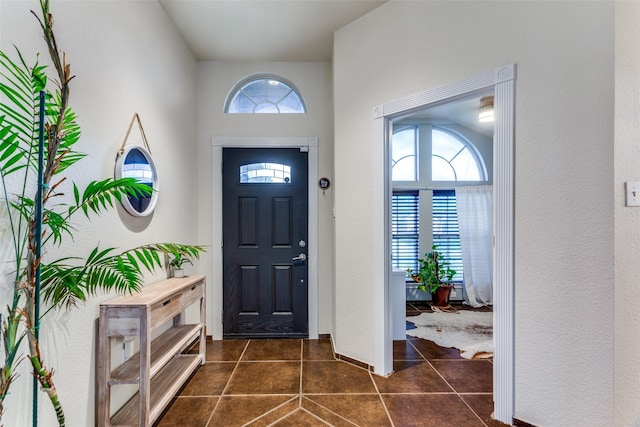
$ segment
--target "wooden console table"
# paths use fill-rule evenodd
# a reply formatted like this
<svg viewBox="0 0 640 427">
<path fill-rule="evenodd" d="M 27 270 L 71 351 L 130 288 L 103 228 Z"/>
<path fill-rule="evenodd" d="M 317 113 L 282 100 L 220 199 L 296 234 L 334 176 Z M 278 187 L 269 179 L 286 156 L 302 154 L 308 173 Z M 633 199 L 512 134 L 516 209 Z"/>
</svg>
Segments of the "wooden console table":
<svg viewBox="0 0 640 427">
<path fill-rule="evenodd" d="M 171 278 L 145 287 L 138 293 L 119 297 L 100 305 L 97 355 L 96 384 L 97 390 L 96 417 L 98 426 L 151 426 L 157 419 L 181 387 L 198 367 L 205 363 L 205 276 L 190 276 L 183 278 Z M 138 337 L 140 351 L 115 368 L 111 369 L 111 338 Z M 110 399 L 112 388 L 121 384 L 138 384 L 138 392 L 111 417 Z M 185 309 L 199 302 L 199 324 L 185 324 Z M 170 327 L 153 340 L 152 333 L 163 325 Z M 185 351 L 194 348 L 193 344 L 197 344 L 197 350 Z"/>
</svg>

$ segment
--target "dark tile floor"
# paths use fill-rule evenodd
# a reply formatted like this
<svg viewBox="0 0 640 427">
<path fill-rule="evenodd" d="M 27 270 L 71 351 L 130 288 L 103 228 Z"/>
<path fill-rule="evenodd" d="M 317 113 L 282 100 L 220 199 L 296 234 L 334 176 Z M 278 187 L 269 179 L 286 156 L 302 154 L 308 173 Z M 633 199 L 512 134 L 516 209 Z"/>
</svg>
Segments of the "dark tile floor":
<svg viewBox="0 0 640 427">
<path fill-rule="evenodd" d="M 157 423 L 156 427 L 243 426 L 399 426 L 504 426 L 492 419 L 492 360 L 468 360 L 461 358 L 458 350 L 440 347 L 429 341 L 408 336 L 406 341 L 394 341 L 394 373 L 385 379 L 364 369 L 334 358 L 330 340 L 237 340 L 207 341 L 207 363 L 201 366 Z"/>
</svg>

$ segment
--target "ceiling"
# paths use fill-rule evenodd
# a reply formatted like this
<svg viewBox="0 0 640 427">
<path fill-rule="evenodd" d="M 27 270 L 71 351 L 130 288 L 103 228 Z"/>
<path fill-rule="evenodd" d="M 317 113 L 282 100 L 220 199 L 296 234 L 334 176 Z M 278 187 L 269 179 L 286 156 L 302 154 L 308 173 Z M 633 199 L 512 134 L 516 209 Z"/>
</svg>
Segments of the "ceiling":
<svg viewBox="0 0 640 427">
<path fill-rule="evenodd" d="M 330 62 L 332 58 L 334 32 L 383 4 L 387 0 L 158 0 L 195 56 L 198 61 L 281 61 L 304 62 L 309 61 Z"/>
<path fill-rule="evenodd" d="M 482 123 L 478 121 L 478 117 L 480 102 L 482 97 L 494 94 L 493 87 L 464 97 L 425 107 L 411 112 L 404 116 L 395 119 L 393 123 L 402 124 L 414 124 L 427 123 L 436 125 L 459 124 L 478 133 L 491 137 L 494 132 L 494 122 Z"/>
<path fill-rule="evenodd" d="M 333 33 L 383 4 L 388 0 L 157 0 L 161 5 L 198 61 L 285 62 L 332 62 Z M 477 123 L 477 113 L 480 99 L 486 93 L 422 109 L 401 120 L 411 122 L 427 122 L 436 124 L 457 123 L 486 135 L 493 135 L 493 124 Z"/>
</svg>

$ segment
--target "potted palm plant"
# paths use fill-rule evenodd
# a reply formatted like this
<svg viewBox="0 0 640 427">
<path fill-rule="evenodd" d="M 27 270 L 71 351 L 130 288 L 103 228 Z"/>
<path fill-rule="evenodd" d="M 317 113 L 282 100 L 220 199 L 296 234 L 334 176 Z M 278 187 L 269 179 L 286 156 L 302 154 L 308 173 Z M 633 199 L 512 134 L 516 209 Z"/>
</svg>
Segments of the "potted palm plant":
<svg viewBox="0 0 640 427">
<path fill-rule="evenodd" d="M 172 273 L 173 277 L 177 278 L 181 278 L 185 276 L 183 266 L 184 264 L 188 263 L 193 265 L 191 260 L 186 254 L 182 252 L 177 251 L 172 253 L 172 256 L 169 262 L 170 267 L 171 265 Z"/>
<path fill-rule="evenodd" d="M 456 271 L 449 267 L 449 262 L 441 256 L 437 249 L 437 245 L 432 245 L 432 251 L 425 254 L 425 256 L 418 259 L 419 268 L 417 272 L 414 272 L 410 269 L 407 270 L 408 275 L 414 280 L 419 283 L 418 288 L 423 291 L 431 293 L 434 307 L 442 307 L 448 305 L 449 297 L 452 287 L 451 282 Z"/>
</svg>

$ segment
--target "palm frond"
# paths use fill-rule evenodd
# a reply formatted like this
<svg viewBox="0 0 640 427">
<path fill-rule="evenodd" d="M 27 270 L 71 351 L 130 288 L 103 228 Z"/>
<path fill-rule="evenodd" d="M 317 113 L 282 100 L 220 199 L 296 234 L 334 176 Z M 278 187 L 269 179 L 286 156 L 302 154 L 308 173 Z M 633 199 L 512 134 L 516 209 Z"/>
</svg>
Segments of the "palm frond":
<svg viewBox="0 0 640 427">
<path fill-rule="evenodd" d="M 27 66 L 18 50 L 19 62 L 12 61 L 6 54 L 0 51 L 0 74 L 3 78 L 0 82 L 0 91 L 6 98 L 6 102 L 0 102 L 0 114 L 4 116 L 3 127 L 11 129 L 5 134 L 12 135 L 21 150 L 25 153 L 33 152 L 34 140 L 38 121 L 36 115 L 37 108 L 39 101 L 38 93 L 43 89 L 46 82 L 45 68 L 36 64 L 31 67 Z M 0 141 L 6 140 L 4 136 Z M 5 172 L 7 168 L 3 165 Z"/>
<path fill-rule="evenodd" d="M 0 90 L 12 103 L 18 110 L 28 117 L 33 115 L 33 111 L 28 108 L 34 100 L 33 94 L 38 92 L 44 88 L 41 78 L 35 79 L 32 78 L 34 70 L 40 70 L 36 66 L 30 67 L 25 64 L 23 59 L 20 55 L 20 65 L 13 61 L 4 53 L 0 51 L 0 64 L 3 70 L 0 74 L 4 79 L 0 83 Z M 44 73 L 38 72 L 40 78 Z M 46 76 L 44 81 L 46 85 Z"/>
<path fill-rule="evenodd" d="M 48 209 L 43 210 L 43 226 L 48 227 L 54 240 L 54 244 L 60 245 L 62 242 L 63 235 L 73 238 L 73 234 L 72 233 L 74 229 L 66 217 L 54 210 Z"/>
<path fill-rule="evenodd" d="M 81 302 L 85 302 L 89 296 L 94 295 L 99 291 L 107 292 L 113 289 L 119 293 L 134 292 L 140 289 L 144 283 L 142 272 L 121 259 L 121 255 L 112 255 L 113 248 L 102 250 L 95 248 L 83 265 L 72 265 L 69 261 L 78 261 L 78 258 L 67 258 L 47 265 L 43 264 L 41 276 L 42 280 L 42 296 L 44 301 L 53 305 L 71 308 Z"/>
<path fill-rule="evenodd" d="M 59 174 L 85 157 L 87 154 L 73 150 L 72 147 L 79 141 L 81 134 L 80 127 L 76 121 L 76 115 L 68 106 L 62 115 L 62 121 L 56 129 L 58 149 L 55 154 L 55 166 L 51 172 L 52 175 Z M 46 107 L 46 114 L 48 122 L 55 123 L 59 120 L 60 112 L 63 107 L 61 95 L 59 91 L 52 95 L 48 95 Z M 47 139 L 47 146 L 51 142 Z"/>
<path fill-rule="evenodd" d="M 76 306 L 78 302 L 86 301 L 86 295 L 81 286 L 81 282 L 78 277 L 81 272 L 81 268 L 61 261 L 57 261 L 51 264 L 41 264 L 41 295 L 44 302 L 49 303 L 54 306 L 64 305 L 69 308 Z"/>
<path fill-rule="evenodd" d="M 114 254 L 115 248 L 100 249 L 99 247 L 94 248 L 85 261 L 77 266 L 74 262 L 83 261 L 78 258 L 66 258 L 42 265 L 41 275 L 43 300 L 48 303 L 57 306 L 73 307 L 99 292 L 115 291 L 120 294 L 137 292 L 144 284 L 144 270 L 150 272 L 164 267 L 160 254 L 181 253 L 198 259 L 205 247 L 170 243 L 159 243 L 146 245 L 130 249 L 118 254 Z"/>
<path fill-rule="evenodd" d="M 26 152 L 21 147 L 20 140 L 17 133 L 13 129 L 15 128 L 10 124 L 4 125 L 6 116 L 0 116 L 0 169 L 5 176 L 10 174 L 15 164 L 26 157 Z"/>
<path fill-rule="evenodd" d="M 61 244 L 64 236 L 72 237 L 73 226 L 70 221 L 72 216 L 78 211 L 82 211 L 86 217 L 90 218 L 90 213 L 99 214 L 103 211 L 113 207 L 115 201 L 120 201 L 122 196 L 147 196 L 153 191 L 148 185 L 138 183 L 135 178 L 126 178 L 116 179 L 108 178 L 101 181 L 94 181 L 88 184 L 81 196 L 80 190 L 74 182 L 73 187 L 74 204 L 64 205 L 45 206 L 43 213 L 43 225 L 51 232 L 45 234 L 43 242 L 47 242 L 53 239 L 53 244 Z M 26 222 L 33 216 L 34 208 L 34 200 L 25 196 L 19 196 L 10 203 L 12 209 L 19 214 Z M 61 211 L 60 207 L 66 207 Z"/>
<path fill-rule="evenodd" d="M 17 64 L 8 57 L 4 52 L 0 52 L 0 64 L 3 70 L 0 74 L 5 80 L 11 84 L 17 83 L 15 86 L 21 88 L 30 86 L 30 81 L 29 72 L 25 71 L 29 68 L 25 66 L 23 59 L 18 49 L 15 49 L 20 59 L 22 64 Z M 9 74 L 13 77 L 8 77 Z"/>
<path fill-rule="evenodd" d="M 33 200 L 29 197 L 17 196 L 15 201 L 10 202 L 11 209 L 19 214 L 24 220 L 28 221 L 33 214 L 35 204 Z"/>
<path fill-rule="evenodd" d="M 102 180 L 89 183 L 81 197 L 78 189 L 74 187 L 75 205 L 70 207 L 68 211 L 69 216 L 78 210 L 82 210 L 87 218 L 92 213 L 99 214 L 103 209 L 113 206 L 114 199 L 117 201 L 121 200 L 121 195 L 139 197 L 144 197 L 149 195 L 153 192 L 152 188 L 145 184 L 140 183 L 134 178 L 124 178 L 116 179 L 109 178 Z"/>
</svg>

